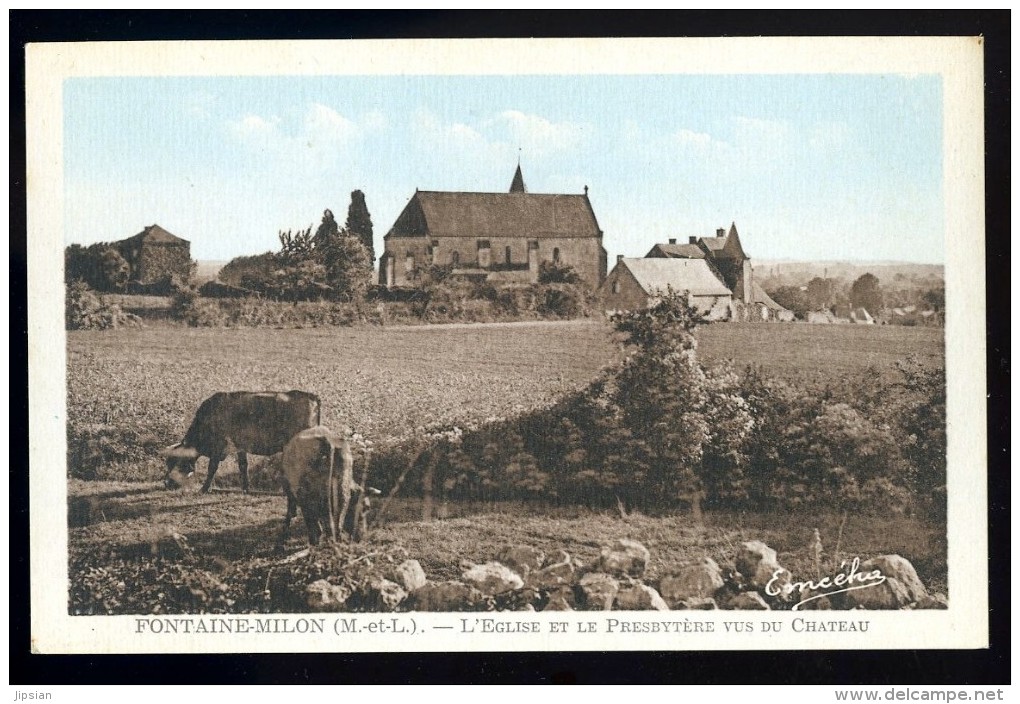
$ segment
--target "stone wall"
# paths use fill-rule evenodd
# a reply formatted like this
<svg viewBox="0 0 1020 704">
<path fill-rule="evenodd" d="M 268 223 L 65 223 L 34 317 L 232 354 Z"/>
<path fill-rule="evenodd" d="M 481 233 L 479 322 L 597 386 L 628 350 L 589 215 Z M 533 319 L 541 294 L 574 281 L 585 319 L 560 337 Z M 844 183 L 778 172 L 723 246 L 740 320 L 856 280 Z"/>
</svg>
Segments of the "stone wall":
<svg viewBox="0 0 1020 704">
<path fill-rule="evenodd" d="M 529 270 L 529 241 L 532 247 L 537 241 L 537 256 L 528 279 L 532 281 L 537 280 L 537 266 L 539 262 L 557 260 L 564 265 L 571 266 L 594 291 L 606 277 L 606 255 L 598 238 L 530 238 L 523 236 L 513 238 L 484 238 L 489 245 L 487 256 L 478 239 L 462 237 L 392 237 L 386 240 L 385 253 L 393 256 L 394 269 L 393 286 L 413 286 L 407 270 L 408 255 L 412 256 L 415 266 L 444 265 L 454 264 L 459 268 L 492 270 L 511 269 Z M 508 266 L 506 254 L 508 246 L 510 250 L 510 260 Z M 380 274 L 380 283 L 385 284 L 385 276 Z"/>
<path fill-rule="evenodd" d="M 157 243 L 145 242 L 139 246 L 122 252 L 131 269 L 131 280 L 144 284 L 164 282 L 175 276 L 185 281 L 189 278 L 191 269 L 190 246 L 187 242 L 169 243 Z"/>
</svg>

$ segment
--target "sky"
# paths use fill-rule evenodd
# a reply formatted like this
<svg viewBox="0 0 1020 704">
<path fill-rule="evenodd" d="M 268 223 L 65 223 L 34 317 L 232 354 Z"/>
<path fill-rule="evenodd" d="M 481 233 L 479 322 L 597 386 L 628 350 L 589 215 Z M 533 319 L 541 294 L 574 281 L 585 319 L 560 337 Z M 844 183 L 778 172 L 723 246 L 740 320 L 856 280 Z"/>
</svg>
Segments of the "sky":
<svg viewBox="0 0 1020 704">
<path fill-rule="evenodd" d="M 656 242 L 708 235 L 735 222 L 751 259 L 943 262 L 942 83 L 937 75 L 819 75 L 345 76 L 74 78 L 64 81 L 64 240 L 83 244 L 124 239 L 155 223 L 190 242 L 194 260 L 221 260 L 278 249 L 278 231 L 316 226 L 328 207 L 343 225 L 353 189 L 362 189 L 374 224 L 375 250 L 416 189 L 507 192 L 519 159 L 529 192 L 582 193 L 586 185 L 609 255 L 643 256 Z"/>
</svg>

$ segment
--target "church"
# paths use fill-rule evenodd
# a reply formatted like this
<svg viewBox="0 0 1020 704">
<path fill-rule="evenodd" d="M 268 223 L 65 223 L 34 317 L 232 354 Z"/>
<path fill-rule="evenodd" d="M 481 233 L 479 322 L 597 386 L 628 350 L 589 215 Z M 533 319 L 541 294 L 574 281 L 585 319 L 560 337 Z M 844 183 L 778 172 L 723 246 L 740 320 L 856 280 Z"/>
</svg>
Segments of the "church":
<svg viewBox="0 0 1020 704">
<path fill-rule="evenodd" d="M 389 288 L 414 286 L 417 273 L 432 265 L 451 265 L 454 274 L 495 283 L 532 283 L 537 281 L 540 263 L 549 262 L 571 267 L 594 290 L 600 286 L 607 273 L 607 254 L 602 244 L 603 235 L 588 197 L 588 187 L 580 194 L 545 194 L 528 192 L 519 163 L 507 193 L 416 191 L 384 238 L 385 246 L 379 268 L 379 283 Z"/>
</svg>

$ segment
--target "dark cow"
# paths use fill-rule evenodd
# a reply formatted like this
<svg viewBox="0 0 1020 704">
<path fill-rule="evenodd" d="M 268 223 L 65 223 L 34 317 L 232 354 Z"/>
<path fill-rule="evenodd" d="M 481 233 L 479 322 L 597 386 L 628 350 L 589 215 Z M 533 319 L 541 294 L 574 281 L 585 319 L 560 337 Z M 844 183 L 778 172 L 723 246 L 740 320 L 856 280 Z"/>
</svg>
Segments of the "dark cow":
<svg viewBox="0 0 1020 704">
<path fill-rule="evenodd" d="M 316 546 L 323 534 L 335 541 L 342 531 L 357 540 L 362 528 L 361 512 L 363 508 L 362 489 L 353 478 L 353 455 L 347 439 L 320 425 L 301 431 L 292 438 L 283 449 L 283 484 L 287 499 L 287 510 L 278 545 L 282 546 L 287 538 L 291 521 L 300 507 L 306 524 L 310 543 Z"/>
<path fill-rule="evenodd" d="M 209 457 L 209 466 L 202 492 L 208 492 L 219 463 L 231 453 L 236 452 L 243 491 L 248 492 L 247 453 L 259 455 L 271 455 L 281 452 L 289 440 L 302 430 L 320 424 L 320 402 L 317 396 L 307 392 L 294 390 L 286 392 L 226 392 L 216 393 L 201 404 L 182 442 L 168 448 L 164 453 L 167 459 L 167 471 L 164 482 L 167 488 L 177 488 L 194 473 L 197 459 L 202 456 Z"/>
</svg>

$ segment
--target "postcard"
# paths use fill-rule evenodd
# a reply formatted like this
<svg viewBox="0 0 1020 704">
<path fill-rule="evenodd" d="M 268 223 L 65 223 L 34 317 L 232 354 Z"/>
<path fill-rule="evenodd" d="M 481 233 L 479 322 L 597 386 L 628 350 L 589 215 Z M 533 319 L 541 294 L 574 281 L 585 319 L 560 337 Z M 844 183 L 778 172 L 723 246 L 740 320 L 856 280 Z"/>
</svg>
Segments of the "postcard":
<svg viewBox="0 0 1020 704">
<path fill-rule="evenodd" d="M 32 639 L 38 653 L 378 652 L 891 649 L 974 649 L 988 646 L 982 41 L 979 37 L 536 39 L 59 43 L 27 46 L 27 123 Z"/>
</svg>

